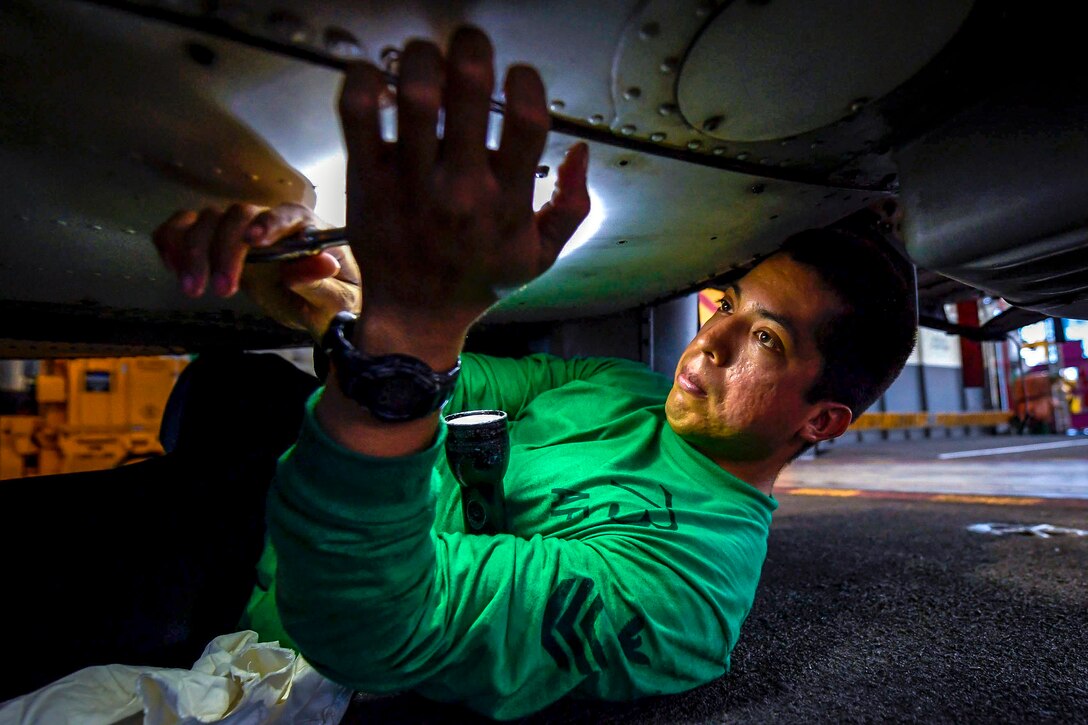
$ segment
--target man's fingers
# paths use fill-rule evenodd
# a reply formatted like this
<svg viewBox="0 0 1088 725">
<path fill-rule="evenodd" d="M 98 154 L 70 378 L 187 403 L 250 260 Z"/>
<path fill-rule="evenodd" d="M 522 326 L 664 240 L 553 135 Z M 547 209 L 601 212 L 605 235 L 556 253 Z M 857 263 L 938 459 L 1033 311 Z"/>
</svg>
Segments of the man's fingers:
<svg viewBox="0 0 1088 725">
<path fill-rule="evenodd" d="M 424 191 L 417 186 L 433 171 L 438 149 L 437 122 L 442 100 L 442 90 L 444 79 L 443 59 L 439 50 L 432 42 L 412 41 L 405 48 L 400 60 L 400 75 L 397 93 L 398 103 L 398 152 L 401 171 L 410 190 Z"/>
<path fill-rule="evenodd" d="M 589 154 L 588 145 L 579 143 L 569 149 L 565 158 L 557 171 L 557 184 L 551 200 L 536 214 L 536 223 L 542 241 L 550 252 L 556 256 L 590 212 L 590 200 L 586 181 L 587 177 Z"/>
<path fill-rule="evenodd" d="M 248 245 L 255 247 L 268 246 L 283 238 L 299 233 L 309 227 L 317 225 L 318 219 L 309 208 L 299 204 L 286 203 L 262 212 L 254 218 L 246 230 L 245 240 Z"/>
<path fill-rule="evenodd" d="M 191 210 L 180 210 L 153 231 L 152 240 L 165 266 L 170 270 L 176 273 L 180 271 L 182 262 L 181 258 L 184 248 L 185 234 L 198 218 L 198 213 Z"/>
<path fill-rule="evenodd" d="M 322 253 L 283 263 L 281 271 L 281 279 L 284 286 L 296 292 L 296 287 L 301 289 L 315 284 L 325 279 L 335 277 L 340 271 L 340 263 L 330 254 L 324 252 Z"/>
<path fill-rule="evenodd" d="M 486 140 L 491 96 L 494 86 L 493 49 L 485 33 L 473 27 L 462 27 L 453 35 L 447 57 L 446 84 L 444 96 L 445 118 L 442 151 L 443 164 L 455 171 L 464 171 L 483 167 L 487 160 Z"/>
<path fill-rule="evenodd" d="M 282 266 L 281 277 L 283 284 L 306 303 L 299 311 L 308 330 L 321 332 L 337 312 L 344 311 L 359 313 L 361 306 L 361 290 L 357 285 L 335 278 L 341 268 L 339 262 L 332 256 L 324 253 Z"/>
<path fill-rule="evenodd" d="M 237 289 L 248 247 L 246 232 L 254 218 L 262 212 L 262 207 L 246 204 L 233 204 L 220 220 L 209 250 L 209 256 L 211 268 L 211 288 L 214 294 L 225 297 L 233 295 Z"/>
<path fill-rule="evenodd" d="M 351 166 L 361 180 L 369 180 L 383 163 L 385 155 L 384 143 L 382 139 L 379 113 L 381 97 L 386 91 L 385 81 L 379 69 L 372 64 L 366 62 L 350 63 L 346 70 L 339 101 L 340 119 Z"/>
<path fill-rule="evenodd" d="M 505 83 L 505 106 L 502 136 L 498 151 L 492 158 L 492 164 L 501 186 L 516 199 L 526 199 L 531 202 L 535 178 L 534 173 L 545 145 L 550 122 L 546 106 L 544 86 L 537 72 L 528 66 L 513 66 L 508 71 Z"/>
<path fill-rule="evenodd" d="M 222 214 L 218 210 L 210 207 L 201 211 L 196 221 L 185 233 L 184 249 L 179 258 L 180 264 L 179 272 L 182 292 L 189 297 L 198 297 L 203 294 L 208 280 L 208 252 Z"/>
</svg>

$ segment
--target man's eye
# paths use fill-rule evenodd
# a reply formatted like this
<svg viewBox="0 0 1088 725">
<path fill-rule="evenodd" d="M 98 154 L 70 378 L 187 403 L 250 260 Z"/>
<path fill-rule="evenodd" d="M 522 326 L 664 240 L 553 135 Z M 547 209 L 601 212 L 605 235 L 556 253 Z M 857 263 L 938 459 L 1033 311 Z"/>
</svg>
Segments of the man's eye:
<svg viewBox="0 0 1088 725">
<path fill-rule="evenodd" d="M 775 350 L 782 349 L 776 337 L 765 330 L 760 330 L 755 333 L 758 342 L 765 347 Z"/>
<path fill-rule="evenodd" d="M 718 301 L 718 307 L 721 312 L 728 313 L 732 311 L 732 305 L 729 300 L 725 296 Z"/>
</svg>

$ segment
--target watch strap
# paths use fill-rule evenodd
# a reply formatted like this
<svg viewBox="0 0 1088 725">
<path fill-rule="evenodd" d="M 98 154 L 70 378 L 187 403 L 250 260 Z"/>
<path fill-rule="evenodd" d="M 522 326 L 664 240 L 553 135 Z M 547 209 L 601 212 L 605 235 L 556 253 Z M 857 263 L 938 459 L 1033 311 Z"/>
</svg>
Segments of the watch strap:
<svg viewBox="0 0 1088 725">
<path fill-rule="evenodd" d="M 459 357 L 453 369 L 437 373 L 423 361 L 409 355 L 397 354 L 369 356 L 357 349 L 350 341 L 358 316 L 341 311 L 334 317 L 322 339 L 321 350 L 331 362 L 342 392 L 380 420 L 388 422 L 400 422 L 422 418 L 444 407 L 452 396 L 461 366 Z"/>
</svg>

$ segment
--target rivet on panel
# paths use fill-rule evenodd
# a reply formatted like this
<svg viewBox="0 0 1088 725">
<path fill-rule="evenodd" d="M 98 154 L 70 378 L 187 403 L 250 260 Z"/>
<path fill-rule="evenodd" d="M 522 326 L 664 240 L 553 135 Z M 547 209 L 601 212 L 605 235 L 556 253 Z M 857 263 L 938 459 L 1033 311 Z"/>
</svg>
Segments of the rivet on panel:
<svg viewBox="0 0 1088 725">
<path fill-rule="evenodd" d="M 616 244 L 621 245 L 626 244 L 628 240 L 624 239 L 620 239 L 622 240 L 617 240 Z"/>
<path fill-rule="evenodd" d="M 744 161 L 748 159 L 750 155 L 746 152 L 741 152 L 736 155 L 736 159 L 739 161 Z"/>
<path fill-rule="evenodd" d="M 541 179 L 546 178 L 550 172 L 550 168 L 546 165 L 538 165 L 535 170 L 535 177 Z"/>
<path fill-rule="evenodd" d="M 720 115 L 716 115 L 708 118 L 703 122 L 702 127 L 704 131 L 709 133 L 718 129 L 724 120 L 724 116 Z"/>
<path fill-rule="evenodd" d="M 130 227 L 124 228 L 123 232 L 130 235 L 134 235 L 137 233 L 135 229 Z"/>
<path fill-rule="evenodd" d="M 256 182 L 260 180 L 260 176 L 257 174 L 249 174 L 248 177 L 251 181 Z"/>
<path fill-rule="evenodd" d="M 625 100 L 633 100 L 638 99 L 641 95 L 641 89 L 638 87 L 630 87 L 624 91 L 623 95 Z"/>
<path fill-rule="evenodd" d="M 666 138 L 666 134 L 662 132 L 653 132 L 650 136 L 650 140 L 656 142 L 663 142 Z"/>
<path fill-rule="evenodd" d="M 90 228 L 95 231 L 102 231 L 103 227 L 102 226 L 97 224 L 92 224 L 94 225 L 90 225 Z"/>
<path fill-rule="evenodd" d="M 254 17 L 252 10 L 241 3 L 226 0 L 218 3 L 213 13 L 216 17 L 230 25 L 237 27 L 244 27 L 252 25 Z"/>
<path fill-rule="evenodd" d="M 201 43 L 191 42 L 186 44 L 185 48 L 188 55 L 191 60 L 199 65 L 206 67 L 211 67 L 215 62 L 217 57 L 215 51 L 206 45 Z"/>
<path fill-rule="evenodd" d="M 267 24 L 270 30 L 278 37 L 295 44 L 302 44 L 307 42 L 312 34 L 310 29 L 300 17 L 288 11 L 278 10 L 268 15 Z"/>
<path fill-rule="evenodd" d="M 325 30 L 323 39 L 325 50 L 332 55 L 343 58 L 358 58 L 364 54 L 362 46 L 356 37 L 348 31 L 340 27 L 330 26 Z"/>
<path fill-rule="evenodd" d="M 658 106 L 658 111 L 659 115 L 667 117 L 676 113 L 678 109 L 677 105 L 672 103 L 665 103 Z"/>
<path fill-rule="evenodd" d="M 773 159 L 769 157 L 764 157 L 759 160 L 759 164 L 764 165 L 769 165 L 773 163 Z"/>
<path fill-rule="evenodd" d="M 667 74 L 675 72 L 678 68 L 679 62 L 676 57 L 668 57 L 663 60 L 660 65 L 659 68 L 661 72 Z"/>
<path fill-rule="evenodd" d="M 61 219 L 57 219 L 56 222 L 59 226 L 64 226 L 64 227 L 68 226 L 68 222 L 65 220 Z"/>
<path fill-rule="evenodd" d="M 380 54 L 380 59 L 382 63 L 384 70 L 390 73 L 396 73 L 399 69 L 400 52 L 397 48 L 390 46 L 383 48 Z"/>
<path fill-rule="evenodd" d="M 855 100 L 850 103 L 848 109 L 851 114 L 857 113 L 860 111 L 869 103 L 869 99 L 864 97 Z"/>
<path fill-rule="evenodd" d="M 719 146 L 712 149 L 712 153 L 717 156 L 721 156 L 725 154 L 727 150 L 726 147 Z"/>
<path fill-rule="evenodd" d="M 604 119 L 603 115 L 599 114 L 594 114 L 588 118 L 589 122 L 593 125 L 599 125 L 603 123 Z"/>
<path fill-rule="evenodd" d="M 751 193 L 756 194 L 762 194 L 765 190 L 765 185 L 761 183 L 757 183 L 752 185 L 749 189 Z"/>
<path fill-rule="evenodd" d="M 637 129 L 634 125 L 628 124 L 621 127 L 620 131 L 622 135 L 629 136 L 634 134 Z"/>
<path fill-rule="evenodd" d="M 699 150 L 702 146 L 702 142 L 698 140 L 693 140 L 688 142 L 687 147 L 690 150 L 694 151 Z"/>
<path fill-rule="evenodd" d="M 565 107 L 565 102 L 559 99 L 554 99 L 556 100 L 552 100 L 549 106 L 550 111 L 555 112 L 562 111 Z"/>
<path fill-rule="evenodd" d="M 660 25 L 656 22 L 647 22 L 640 28 L 639 35 L 641 39 L 646 40 L 657 37 L 660 33 Z"/>
</svg>

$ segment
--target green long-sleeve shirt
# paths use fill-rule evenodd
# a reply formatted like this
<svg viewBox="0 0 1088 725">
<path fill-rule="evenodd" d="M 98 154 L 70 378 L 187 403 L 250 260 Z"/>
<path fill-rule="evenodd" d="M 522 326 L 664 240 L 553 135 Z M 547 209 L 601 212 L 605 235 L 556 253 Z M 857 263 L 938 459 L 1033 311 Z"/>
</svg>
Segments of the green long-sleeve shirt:
<svg viewBox="0 0 1088 725">
<path fill-rule="evenodd" d="M 298 443 L 282 458 L 269 503 L 270 548 L 262 563 L 265 579 L 276 569 L 272 592 L 257 591 L 249 609 L 249 622 L 265 639 L 283 636 L 278 618 L 307 659 L 327 676 L 353 688 L 372 693 L 411 689 L 440 701 L 456 701 L 496 718 L 513 718 L 535 711 L 568 693 L 614 701 L 685 690 L 722 676 L 754 597 L 775 501 L 724 471 L 679 438 L 665 421 L 664 402 L 671 383 L 634 362 L 611 359 L 562 359 L 540 355 L 518 360 L 465 355 L 459 386 L 446 412 L 487 408 L 505 409 L 510 419 L 511 457 L 505 481 L 508 534 L 485 536 L 464 534 L 459 489 L 443 458 L 444 426 L 430 449 L 402 459 L 369 458 L 341 448 L 320 430 L 310 406 Z"/>
</svg>

